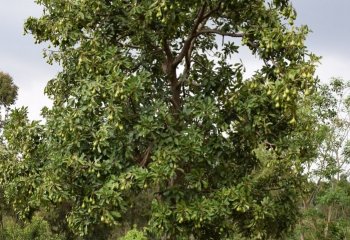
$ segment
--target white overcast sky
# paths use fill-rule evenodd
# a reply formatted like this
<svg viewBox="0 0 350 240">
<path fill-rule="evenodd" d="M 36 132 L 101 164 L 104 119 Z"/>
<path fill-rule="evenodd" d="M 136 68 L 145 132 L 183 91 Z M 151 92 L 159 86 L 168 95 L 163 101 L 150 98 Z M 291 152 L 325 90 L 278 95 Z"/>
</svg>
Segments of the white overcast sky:
<svg viewBox="0 0 350 240">
<path fill-rule="evenodd" d="M 0 70 L 9 73 L 14 79 L 15 83 L 19 88 L 19 94 L 16 106 L 28 106 L 30 119 L 40 119 L 40 109 L 46 105 L 50 105 L 50 101 L 44 95 L 43 91 L 48 80 L 52 79 L 59 70 L 58 66 L 54 66 L 48 65 L 42 57 L 42 50 L 44 46 L 35 45 L 32 37 L 27 35 L 23 36 L 23 24 L 26 18 L 30 16 L 40 16 L 41 12 L 41 8 L 34 3 L 34 0 L 0 0 Z M 307 44 L 310 50 L 318 55 L 322 56 L 322 62 L 318 69 L 317 73 L 322 81 L 326 81 L 333 77 L 341 77 L 347 80 L 350 79 L 350 8 L 350 0 L 291 0 L 298 14 L 297 23 L 309 25 L 313 32 L 308 36 Z M 248 71 L 252 71 L 257 64 L 257 62 L 243 62 L 247 65 Z"/>
</svg>

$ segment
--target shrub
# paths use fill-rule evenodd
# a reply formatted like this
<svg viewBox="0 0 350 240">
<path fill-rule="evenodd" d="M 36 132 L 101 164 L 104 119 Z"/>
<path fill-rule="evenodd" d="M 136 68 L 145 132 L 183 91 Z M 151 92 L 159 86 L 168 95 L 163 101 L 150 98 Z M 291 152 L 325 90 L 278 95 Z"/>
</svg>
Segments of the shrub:
<svg viewBox="0 0 350 240">
<path fill-rule="evenodd" d="M 0 239 L 13 240 L 64 240 L 64 238 L 55 234 L 52 233 L 50 229 L 49 224 L 44 220 L 40 217 L 36 216 L 33 218 L 31 222 L 26 224 L 22 227 L 18 224 L 14 222 L 8 222 L 8 223 L 0 232 Z"/>
</svg>

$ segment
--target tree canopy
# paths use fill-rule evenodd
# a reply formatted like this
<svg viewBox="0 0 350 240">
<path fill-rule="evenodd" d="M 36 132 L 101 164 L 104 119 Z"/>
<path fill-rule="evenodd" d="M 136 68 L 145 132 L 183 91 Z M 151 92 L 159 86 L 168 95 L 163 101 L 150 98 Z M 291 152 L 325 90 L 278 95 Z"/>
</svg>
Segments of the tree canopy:
<svg viewBox="0 0 350 240">
<path fill-rule="evenodd" d="M 10 105 L 14 104 L 17 98 L 17 92 L 18 88 L 13 82 L 13 81 L 12 77 L 8 74 L 0 71 L 0 105 L 6 107 L 10 106 Z"/>
<path fill-rule="evenodd" d="M 0 123 L 2 128 L 4 122 L 3 117 L 1 112 L 4 110 L 5 115 L 5 119 L 6 117 L 10 108 L 10 106 L 14 104 L 17 98 L 17 94 L 18 88 L 14 83 L 12 77 L 7 73 L 0 71 Z"/>
<path fill-rule="evenodd" d="M 95 233 L 115 225 L 143 228 L 147 235 L 159 239 L 229 239 L 239 236 L 255 239 L 279 239 L 295 224 L 298 214 L 298 199 L 305 182 L 302 176 L 307 148 L 300 140 L 311 131 L 300 130 L 300 126 L 309 126 L 297 108 L 314 89 L 317 80 L 313 76 L 318 58 L 306 50 L 304 41 L 309 29 L 305 26 L 294 26 L 296 14 L 288 0 L 219 1 L 111 0 L 36 0 L 45 9 L 40 18 L 29 18 L 25 25 L 27 32 L 33 34 L 37 43 L 48 42 L 51 48 L 46 51 L 47 61 L 59 63 L 63 70 L 46 86 L 46 92 L 54 102 L 52 108 L 43 109 L 44 124 L 28 121 L 25 109 L 15 110 L 5 129 L 9 153 L 0 166 L 4 173 L 0 183 L 6 186 L 5 193 L 15 209 L 25 217 L 41 206 L 56 206 L 61 208 L 71 231 L 86 238 L 97 239 Z M 262 67 L 249 78 L 244 78 L 244 64 L 232 60 L 245 46 L 252 54 L 261 60 Z"/>
</svg>

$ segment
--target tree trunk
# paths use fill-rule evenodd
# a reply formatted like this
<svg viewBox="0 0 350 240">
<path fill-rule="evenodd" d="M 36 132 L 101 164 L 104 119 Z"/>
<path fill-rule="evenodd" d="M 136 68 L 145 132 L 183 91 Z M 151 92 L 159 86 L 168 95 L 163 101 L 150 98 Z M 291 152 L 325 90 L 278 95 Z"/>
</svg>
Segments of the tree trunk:
<svg viewBox="0 0 350 240">
<path fill-rule="evenodd" d="M 332 213 L 332 206 L 333 204 L 328 207 L 327 215 L 327 219 L 326 226 L 324 230 L 324 236 L 327 240 L 329 228 L 330 221 L 331 223 Z"/>
</svg>

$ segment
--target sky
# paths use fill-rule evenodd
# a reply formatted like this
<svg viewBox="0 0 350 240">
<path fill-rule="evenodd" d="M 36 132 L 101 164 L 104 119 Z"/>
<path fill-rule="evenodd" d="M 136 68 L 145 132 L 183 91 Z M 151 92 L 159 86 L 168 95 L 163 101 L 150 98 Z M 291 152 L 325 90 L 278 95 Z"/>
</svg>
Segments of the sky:
<svg viewBox="0 0 350 240">
<path fill-rule="evenodd" d="M 18 99 L 16 105 L 17 107 L 24 106 L 28 106 L 29 116 L 32 119 L 40 119 L 40 112 L 42 107 L 46 106 L 50 106 L 51 102 L 44 94 L 44 90 L 46 83 L 56 75 L 59 70 L 59 66 L 54 66 L 47 64 L 43 58 L 42 51 L 45 45 L 35 45 L 33 38 L 29 35 L 24 35 L 23 24 L 26 18 L 33 16 L 37 17 L 41 15 L 41 8 L 34 3 L 34 0 L 0 0 L 0 71 L 9 73 L 13 78 L 15 83 L 19 88 Z M 350 80 L 350 14 L 347 13 L 350 9 L 350 0 L 290 0 L 298 13 L 297 24 L 306 24 L 313 31 L 309 36 L 306 43 L 309 49 L 314 53 L 322 57 L 321 63 L 317 71 L 319 78 L 324 82 L 328 81 L 331 77 L 340 77 L 346 80 Z M 249 61 L 245 62 L 248 71 L 254 71 L 258 64 L 257 61 Z"/>
</svg>

